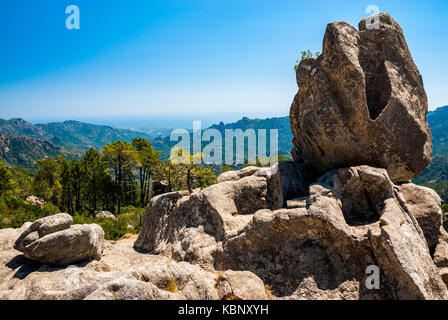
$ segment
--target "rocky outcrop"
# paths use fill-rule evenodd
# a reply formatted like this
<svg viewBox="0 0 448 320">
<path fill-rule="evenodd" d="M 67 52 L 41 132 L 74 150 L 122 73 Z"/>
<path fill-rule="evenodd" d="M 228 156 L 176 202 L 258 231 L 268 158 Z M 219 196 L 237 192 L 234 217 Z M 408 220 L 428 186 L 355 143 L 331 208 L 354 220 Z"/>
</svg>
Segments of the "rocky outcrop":
<svg viewBox="0 0 448 320">
<path fill-rule="evenodd" d="M 104 232 L 101 227 L 95 224 L 85 225 L 75 225 L 71 226 L 72 221 L 72 217 L 65 213 L 47 217 L 37 220 L 24 230 L 15 242 L 14 247 L 17 250 L 23 252 L 24 256 L 30 259 L 38 261 L 43 264 L 58 266 L 65 266 L 89 259 L 95 259 L 100 260 L 104 244 Z"/>
<path fill-rule="evenodd" d="M 295 161 L 306 164 L 322 174 L 331 169 L 359 165 L 370 165 L 376 167 L 386 168 L 392 181 L 408 181 L 418 176 L 430 162 L 432 149 L 430 129 L 426 120 L 427 106 L 427 99 L 421 76 L 413 61 L 400 26 L 387 14 L 379 14 L 379 28 L 370 28 L 365 19 L 360 22 L 359 31 L 344 22 L 337 22 L 328 24 L 324 38 L 322 54 L 316 59 L 306 59 L 301 62 L 297 70 L 297 80 L 299 91 L 292 104 L 290 114 L 291 128 L 294 136 L 292 153 Z"/>
<path fill-rule="evenodd" d="M 415 185 L 411 183 L 406 183 L 398 186 L 399 190 L 403 197 L 402 201 L 405 205 L 407 210 L 415 217 L 422 229 L 431 252 L 434 253 L 435 247 L 439 242 L 442 219 L 441 200 L 438 194 L 433 190 L 429 188 Z"/>
<path fill-rule="evenodd" d="M 221 183 L 216 184 L 202 190 L 198 190 L 189 196 L 187 191 L 174 192 L 158 196 L 152 199 L 144 219 L 144 226 L 134 246 L 137 250 L 159 254 L 163 254 L 176 260 L 193 262 L 211 270 L 219 261 L 222 254 L 222 244 L 230 238 L 236 236 L 247 224 L 258 209 L 277 209 L 283 207 L 285 202 L 284 195 L 304 193 L 307 177 L 299 170 L 300 166 L 292 162 L 282 162 L 273 169 L 265 168 L 248 167 L 240 171 L 227 172 L 218 178 Z"/>
<path fill-rule="evenodd" d="M 266 293 L 261 280 L 251 272 L 226 272 L 222 274 L 205 270 L 185 262 L 176 262 L 166 257 L 138 253 L 132 247 L 135 240 L 134 235 L 112 243 L 106 243 L 101 261 L 90 260 L 63 268 L 57 268 L 39 264 L 27 259 L 12 247 L 12 239 L 16 239 L 27 226 L 20 229 L 8 229 L 0 230 L 0 300 L 157 300 L 201 300 L 234 298 L 245 299 L 267 299 Z"/>
<path fill-rule="evenodd" d="M 440 200 L 428 189 L 409 184 L 396 185 L 389 178 L 386 170 L 363 166 L 332 170 L 312 183 L 302 174 L 297 173 L 298 165 L 292 162 L 283 162 L 276 168 L 251 168 L 251 175 L 241 172 L 221 180 L 225 181 L 191 194 L 180 192 L 165 194 L 153 199 L 145 216 L 143 228 L 136 241 L 132 237 L 106 244 L 100 261 L 89 259 L 66 268 L 57 268 L 33 262 L 12 248 L 15 239 L 15 248 L 55 248 L 60 251 L 58 236 L 78 227 L 65 228 L 72 222 L 70 216 L 63 214 L 45 218 L 17 229 L 0 230 L 0 299 L 269 299 L 448 299 L 448 292 L 444 280 L 448 281 L 448 237 L 441 226 L 433 261 L 426 239 L 430 239 L 434 230 L 425 224 L 436 212 Z M 366 268 L 373 265 L 380 269 L 380 289 L 366 288 Z M 428 195 L 424 202 L 410 201 L 412 194 Z M 301 183 L 290 183 L 301 178 Z M 43 244 L 34 245 L 38 240 Z"/>
<path fill-rule="evenodd" d="M 424 233 L 418 222 L 425 221 L 423 212 L 429 207 L 437 208 L 439 199 L 435 197 L 428 197 L 424 203 L 405 201 L 410 192 L 428 193 L 428 189 L 412 185 L 395 186 L 384 169 L 361 166 L 330 171 L 309 186 L 306 193 L 304 188 L 295 188 L 294 192 L 288 189 L 291 180 L 298 179 L 287 170 L 247 169 L 240 172 L 227 173 L 218 179 L 222 182 L 191 195 L 184 193 L 173 193 L 157 197 L 151 203 L 145 216 L 143 228 L 135 244 L 135 248 L 154 254 L 162 254 L 178 261 L 187 261 L 209 270 L 232 270 L 249 271 L 261 278 L 277 298 L 304 299 L 448 299 L 447 290 L 432 259 Z M 380 268 L 382 277 L 380 290 L 370 290 L 365 286 L 366 268 L 372 264 Z M 301 200 L 295 200 L 293 208 L 285 208 L 286 199 L 293 196 Z M 241 210 L 241 200 L 248 207 L 253 210 Z M 281 167 L 291 168 L 292 163 L 282 163 Z M 421 213 L 419 221 L 412 215 L 417 212 Z M 243 195 L 257 195 L 252 198 Z M 430 234 L 432 229 L 424 228 Z M 245 193 L 239 193 L 244 187 Z"/>
</svg>

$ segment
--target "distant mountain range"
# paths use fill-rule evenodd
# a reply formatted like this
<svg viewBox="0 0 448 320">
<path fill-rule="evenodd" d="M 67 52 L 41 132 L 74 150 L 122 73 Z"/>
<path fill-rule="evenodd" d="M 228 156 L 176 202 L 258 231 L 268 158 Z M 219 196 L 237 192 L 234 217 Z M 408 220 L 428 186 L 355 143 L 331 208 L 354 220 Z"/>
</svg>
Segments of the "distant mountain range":
<svg viewBox="0 0 448 320">
<path fill-rule="evenodd" d="M 154 130 L 153 134 L 125 129 L 117 129 L 109 126 L 89 124 L 76 121 L 71 121 L 57 122 L 45 124 L 33 124 L 23 119 L 18 118 L 14 118 L 9 120 L 0 119 L 0 156 L 3 160 L 12 165 L 18 165 L 24 167 L 32 167 L 33 162 L 38 159 L 48 157 L 52 157 L 60 154 L 69 158 L 73 158 L 79 156 L 86 150 L 92 147 L 99 150 L 105 145 L 110 142 L 120 140 L 130 142 L 135 138 L 145 138 L 152 141 L 161 130 Z"/>
<path fill-rule="evenodd" d="M 224 140 L 225 136 L 225 131 L 229 129 L 233 130 L 240 129 L 244 131 L 248 129 L 254 129 L 258 136 L 258 129 L 265 129 L 268 136 L 266 149 L 269 152 L 270 145 L 269 140 L 269 131 L 272 129 L 278 129 L 278 154 L 287 157 L 289 157 L 292 146 L 292 133 L 290 129 L 289 117 L 276 117 L 264 119 L 251 119 L 244 117 L 237 122 L 225 124 L 221 122 L 210 127 L 212 129 L 217 129 L 221 134 L 223 139 L 222 148 L 224 149 L 225 144 Z M 170 141 L 170 136 L 156 138 L 151 141 L 155 148 L 160 151 L 163 159 L 167 159 L 170 155 L 171 148 L 175 146 L 178 142 L 176 141 Z M 207 144 L 207 142 L 203 142 L 203 146 Z"/>
<path fill-rule="evenodd" d="M 103 146 L 112 141 L 122 140 L 129 142 L 138 137 L 151 140 L 157 136 L 146 133 L 132 130 L 122 129 L 118 129 L 108 126 L 91 124 L 74 121 L 55 122 L 46 124 L 33 124 L 23 119 L 15 118 L 8 120 L 0 119 L 0 134 L 6 134 L 12 136 L 22 136 L 49 141 L 58 146 L 73 149 L 82 150 L 86 150 L 92 147 L 100 150 Z"/>
<path fill-rule="evenodd" d="M 448 189 L 446 183 L 448 179 L 448 105 L 427 113 L 427 119 L 432 132 L 433 152 L 433 159 L 431 163 L 418 178 L 414 180 L 415 183 L 425 185 L 432 188 L 437 191 L 444 201 L 448 203 Z"/>
<path fill-rule="evenodd" d="M 162 159 L 168 159 L 171 149 L 177 142 L 170 141 L 168 128 L 155 129 L 145 132 L 126 129 L 119 129 L 108 126 L 89 124 L 76 121 L 68 121 L 43 124 L 33 124 L 22 119 L 14 119 L 6 120 L 0 119 L 0 156 L 9 163 L 24 166 L 30 166 L 33 161 L 39 158 L 61 154 L 74 157 L 91 147 L 100 149 L 109 142 L 121 140 L 130 142 L 134 138 L 145 138 L 152 142 L 153 146 L 162 153 Z M 422 183 L 433 181 L 444 180 L 448 175 L 439 170 L 444 164 L 448 169 L 448 106 L 444 106 L 428 113 L 427 118 L 433 134 L 434 158 L 433 164 L 418 178 L 417 182 Z M 236 122 L 225 124 L 221 122 L 210 127 L 219 130 L 224 138 L 226 129 L 240 129 L 244 131 L 248 129 L 267 129 L 278 129 L 279 139 L 279 154 L 286 156 L 290 155 L 293 137 L 290 128 L 289 116 L 264 119 L 250 119 L 245 117 Z M 159 136 L 162 132 L 166 136 Z"/>
<path fill-rule="evenodd" d="M 448 106 L 444 106 L 437 109 L 428 113 L 427 118 L 429 125 L 431 129 L 433 139 L 433 154 L 448 154 Z"/>
</svg>

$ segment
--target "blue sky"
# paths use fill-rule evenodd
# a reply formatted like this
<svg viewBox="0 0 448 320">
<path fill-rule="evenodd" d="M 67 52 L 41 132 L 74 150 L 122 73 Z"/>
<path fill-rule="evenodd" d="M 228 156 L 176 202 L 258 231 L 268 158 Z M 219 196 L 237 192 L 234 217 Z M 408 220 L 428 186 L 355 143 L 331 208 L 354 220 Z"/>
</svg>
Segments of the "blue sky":
<svg viewBox="0 0 448 320">
<path fill-rule="evenodd" d="M 258 117 L 287 115 L 293 97 L 297 90 L 293 66 L 300 50 L 320 51 L 326 23 L 343 20 L 356 26 L 360 19 L 368 15 L 365 11 L 368 5 L 377 5 L 381 12 L 389 12 L 402 26 L 415 61 L 423 76 L 431 109 L 448 104 L 448 24 L 448 1 L 355 0 L 351 1 L 227 0 L 127 0 L 39 0 L 1 0 L 0 5 L 0 32 L 2 43 L 0 54 L 0 118 L 22 117 L 34 121 L 74 119 L 108 120 L 182 118 L 235 120 L 243 116 Z M 67 30 L 65 7 L 73 4 L 80 8 L 81 30 Z"/>
</svg>

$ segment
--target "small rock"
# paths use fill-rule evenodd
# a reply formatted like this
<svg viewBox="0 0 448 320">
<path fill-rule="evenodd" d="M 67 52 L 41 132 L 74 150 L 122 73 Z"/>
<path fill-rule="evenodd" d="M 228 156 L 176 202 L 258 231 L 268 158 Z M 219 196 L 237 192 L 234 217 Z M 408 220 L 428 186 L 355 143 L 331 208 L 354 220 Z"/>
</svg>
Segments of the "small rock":
<svg viewBox="0 0 448 320">
<path fill-rule="evenodd" d="M 266 300 L 267 298 L 265 287 L 262 280 L 252 272 L 246 271 L 235 271 L 229 270 L 222 273 L 222 277 L 217 279 L 217 288 L 221 299 L 246 300 Z"/>
<path fill-rule="evenodd" d="M 108 211 L 95 211 L 94 213 L 94 217 L 97 218 L 105 218 L 116 219 L 116 216 L 112 213 Z"/>
<path fill-rule="evenodd" d="M 39 208 L 43 208 L 45 201 L 35 196 L 28 196 L 25 201 L 29 203 L 41 207 Z"/>
<path fill-rule="evenodd" d="M 43 264 L 58 266 L 64 266 L 86 260 L 91 258 L 100 260 L 104 245 L 104 232 L 100 226 L 95 224 L 70 226 L 73 220 L 71 216 L 65 213 L 59 214 L 39 219 L 30 225 L 25 225 L 21 228 L 26 228 L 19 236 L 14 245 L 15 249 L 24 253 L 25 257 L 30 259 L 39 261 Z"/>
<path fill-rule="evenodd" d="M 52 233 L 68 229 L 73 221 L 72 217 L 66 213 L 62 213 L 42 218 L 37 220 L 28 227 L 18 238 L 15 243 L 14 248 L 19 251 L 24 251 L 26 246 L 39 238 Z"/>
</svg>

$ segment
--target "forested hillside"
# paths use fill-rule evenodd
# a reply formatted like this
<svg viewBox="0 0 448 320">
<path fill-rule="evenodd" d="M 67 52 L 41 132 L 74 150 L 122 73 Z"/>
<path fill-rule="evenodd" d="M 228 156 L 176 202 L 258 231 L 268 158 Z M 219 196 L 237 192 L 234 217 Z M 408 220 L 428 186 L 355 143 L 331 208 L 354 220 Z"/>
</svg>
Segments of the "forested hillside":
<svg viewBox="0 0 448 320">
<path fill-rule="evenodd" d="M 0 228 L 19 227 L 24 223 L 57 212 L 69 212 L 77 223 L 94 222 L 99 223 L 105 231 L 107 239 L 117 239 L 125 234 L 138 232 L 142 222 L 141 217 L 148 202 L 154 195 L 176 190 L 191 190 L 206 187 L 216 182 L 217 174 L 232 169 L 228 166 L 214 168 L 204 165 L 176 163 L 170 159 L 164 161 L 160 160 L 160 153 L 145 138 L 135 138 L 131 142 L 117 141 L 107 144 L 99 151 L 94 148 L 90 149 L 79 158 L 68 158 L 61 153 L 43 157 L 35 163 L 36 170 L 26 170 L 22 168 L 8 166 L 0 161 Z M 94 211 L 107 210 L 117 215 L 117 219 L 95 218 Z M 40 199 L 36 204 L 29 203 L 27 198 L 32 195 Z M 15 139 L 34 140 L 30 138 L 20 137 Z"/>
<path fill-rule="evenodd" d="M 225 147 L 225 130 L 228 129 L 233 130 L 240 129 L 244 131 L 248 129 L 254 129 L 258 137 L 258 129 L 265 129 L 267 134 L 266 148 L 269 152 L 270 147 L 269 134 L 271 129 L 278 129 L 278 154 L 286 158 L 290 158 L 290 152 L 292 148 L 292 133 L 290 128 L 289 117 L 278 117 L 263 119 L 251 119 L 244 117 L 237 122 L 225 124 L 222 122 L 213 125 L 209 128 L 219 130 L 223 139 L 222 144 L 223 151 Z M 170 155 L 170 151 L 177 143 L 177 141 L 170 141 L 170 137 L 168 136 L 163 138 L 157 138 L 152 140 L 154 147 L 161 151 L 162 159 L 167 159 Z M 203 141 L 202 145 L 204 146 L 208 143 Z M 192 136 L 190 132 L 191 142 L 192 140 Z M 235 145 L 234 148 L 234 153 L 235 152 Z"/>
<path fill-rule="evenodd" d="M 22 119 L 14 119 L 6 120 L 0 119 L 0 133 L 7 134 L 13 136 L 26 136 L 32 138 L 50 141 L 57 145 L 72 149 L 86 150 L 92 147 L 99 150 L 105 145 L 110 142 L 120 140 L 130 142 L 135 138 L 142 138 L 151 139 L 155 137 L 149 134 L 132 130 L 118 129 L 108 126 L 90 124 L 77 121 L 72 121 L 56 122 L 44 124 L 34 124 Z"/>
<path fill-rule="evenodd" d="M 427 119 L 432 132 L 433 148 L 433 154 L 448 154 L 448 106 L 447 106 L 436 109 L 435 111 L 428 112 Z"/>
<path fill-rule="evenodd" d="M 32 169 L 35 160 L 48 157 L 55 157 L 58 155 L 62 155 L 70 159 L 77 157 L 80 153 L 73 150 L 69 150 L 63 147 L 58 146 L 49 141 L 21 136 L 13 136 L 5 134 L 0 134 L 0 158 L 11 165 L 19 166 Z"/>
</svg>

